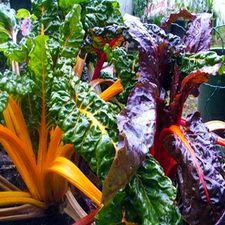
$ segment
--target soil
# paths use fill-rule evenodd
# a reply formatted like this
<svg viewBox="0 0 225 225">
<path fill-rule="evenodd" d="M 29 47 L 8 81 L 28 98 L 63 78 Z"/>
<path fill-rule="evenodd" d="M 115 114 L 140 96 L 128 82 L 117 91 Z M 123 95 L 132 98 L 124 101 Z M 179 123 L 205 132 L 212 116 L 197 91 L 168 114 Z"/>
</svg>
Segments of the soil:
<svg viewBox="0 0 225 225">
<path fill-rule="evenodd" d="M 0 225 L 71 225 L 75 222 L 73 220 L 66 215 L 58 214 L 54 214 L 54 216 L 49 216 L 42 218 L 37 218 L 29 220 L 14 221 L 8 222 L 0 222 Z"/>
</svg>

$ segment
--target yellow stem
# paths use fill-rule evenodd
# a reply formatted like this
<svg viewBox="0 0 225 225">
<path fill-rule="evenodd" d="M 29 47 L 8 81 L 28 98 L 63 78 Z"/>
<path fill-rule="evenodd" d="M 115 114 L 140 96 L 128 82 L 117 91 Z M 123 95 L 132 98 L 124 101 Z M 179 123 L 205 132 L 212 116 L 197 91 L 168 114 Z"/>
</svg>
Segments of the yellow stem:
<svg viewBox="0 0 225 225">
<path fill-rule="evenodd" d="M 17 191 L 3 191 L 5 192 L 0 192 L 0 206 L 6 206 L 20 204 L 31 204 L 41 208 L 46 208 L 46 205 L 44 203 L 32 198 L 31 197 L 29 193 Z"/>
<path fill-rule="evenodd" d="M 100 94 L 100 96 L 104 101 L 108 101 L 113 97 L 121 92 L 122 92 L 123 88 L 123 87 L 119 79 L 117 81 L 113 83 L 113 84 Z"/>
<path fill-rule="evenodd" d="M 78 167 L 69 160 L 63 157 L 58 157 L 47 171 L 55 173 L 63 177 L 77 188 L 93 201 L 95 203 L 99 206 L 102 206 L 102 193 L 98 189 L 82 172 Z M 48 176 L 50 175 L 49 173 Z"/>
<path fill-rule="evenodd" d="M 9 155 L 13 162 L 15 164 L 18 171 L 22 177 L 27 186 L 29 190 L 35 198 L 40 199 L 39 191 L 37 189 L 37 184 L 38 186 L 37 180 L 37 176 L 38 176 L 36 167 L 25 153 L 24 145 L 21 142 L 15 134 L 11 132 L 8 128 L 6 128 L 1 125 L 0 126 L 0 142 L 3 146 L 5 150 Z"/>
</svg>

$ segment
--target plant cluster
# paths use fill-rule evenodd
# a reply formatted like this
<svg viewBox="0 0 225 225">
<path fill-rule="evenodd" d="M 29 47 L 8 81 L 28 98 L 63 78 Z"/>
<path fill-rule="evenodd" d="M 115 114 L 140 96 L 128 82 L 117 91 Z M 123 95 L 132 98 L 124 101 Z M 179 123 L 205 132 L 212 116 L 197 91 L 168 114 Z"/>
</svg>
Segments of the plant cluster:
<svg viewBox="0 0 225 225">
<path fill-rule="evenodd" d="M 51 205 L 63 205 L 66 197 L 71 204 L 63 209 L 80 225 L 91 224 L 94 220 L 97 225 L 111 224 L 172 225 L 185 223 L 192 224 L 213 224 L 223 219 L 225 190 L 224 160 L 217 149 L 217 144 L 224 145 L 225 141 L 210 131 L 216 127 L 214 123 L 207 126 L 202 122 L 198 112 L 182 119 L 182 114 L 184 103 L 190 94 L 197 96 L 199 86 L 212 75 L 224 73 L 224 57 L 209 51 L 211 32 L 211 15 L 206 13 L 194 15 L 184 10 L 165 19 L 160 27 L 153 24 L 143 24 L 134 16 L 121 17 L 118 1 L 113 0 L 32 0 L 32 13 L 22 8 L 17 13 L 0 4 L 0 50 L 7 59 L 7 68 L 0 76 L 0 108 L 2 124 L 0 126 L 0 142 L 14 163 L 26 187 L 23 191 L 0 176 L 0 207 L 0 220 L 12 220 L 43 215 Z M 185 34 L 182 39 L 168 32 L 168 27 L 178 18 L 183 18 L 189 21 Z"/>
</svg>

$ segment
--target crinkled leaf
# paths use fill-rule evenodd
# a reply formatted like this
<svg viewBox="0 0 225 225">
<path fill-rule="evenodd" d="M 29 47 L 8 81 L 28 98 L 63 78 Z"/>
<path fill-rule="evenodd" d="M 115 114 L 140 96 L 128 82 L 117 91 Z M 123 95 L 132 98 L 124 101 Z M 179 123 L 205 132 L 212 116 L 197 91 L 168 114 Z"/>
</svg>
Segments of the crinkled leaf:
<svg viewBox="0 0 225 225">
<path fill-rule="evenodd" d="M 60 44 L 62 48 L 60 56 L 63 57 L 68 58 L 72 60 L 75 60 L 75 58 L 80 49 L 80 47 L 83 41 L 84 36 L 84 32 L 82 24 L 80 20 L 81 9 L 80 5 L 75 4 L 68 14 L 66 15 L 65 20 L 61 27 L 60 28 L 60 33 L 61 37 L 60 38 Z"/>
<path fill-rule="evenodd" d="M 140 71 L 141 75 L 140 80 L 147 80 L 157 85 L 160 90 L 164 82 L 164 79 L 169 77 L 167 72 L 170 71 L 170 59 L 168 56 L 169 42 L 159 35 L 155 35 L 152 31 L 148 31 L 148 29 L 142 24 L 138 18 L 128 15 L 125 18 L 125 24 L 129 29 L 129 33 L 133 39 L 138 45 L 139 53 L 139 59 Z"/>
<path fill-rule="evenodd" d="M 0 51 L 3 52 L 6 57 L 11 61 L 16 61 L 21 63 L 25 61 L 28 57 L 28 52 L 25 46 L 26 45 L 19 45 L 13 42 L 9 41 L 10 42 L 7 42 L 0 44 Z"/>
<path fill-rule="evenodd" d="M 42 23 L 45 29 L 45 34 L 50 36 L 53 38 L 58 40 L 59 36 L 59 28 L 61 24 L 60 19 L 58 13 L 58 4 L 57 0 L 33 0 L 32 3 L 32 11 L 34 14 L 38 19 L 34 25 L 35 26 L 34 30 L 36 30 L 36 35 L 39 34 L 40 34 L 41 28 Z"/>
<path fill-rule="evenodd" d="M 137 80 L 136 74 L 138 70 L 137 66 L 137 62 L 138 60 L 136 55 L 134 54 L 132 55 L 127 53 L 124 48 L 120 48 L 118 47 L 114 49 L 108 47 L 103 49 L 106 53 L 107 57 L 107 61 L 111 64 L 113 64 L 116 72 L 116 76 L 120 79 L 123 86 L 123 91 L 118 98 L 124 102 L 128 101 L 127 100 L 127 98 L 135 84 L 136 84 Z"/>
<path fill-rule="evenodd" d="M 213 51 L 209 51 L 205 52 L 201 52 L 194 54 L 187 53 L 183 55 L 178 63 L 180 67 L 180 71 L 186 74 L 187 74 L 200 69 L 205 66 L 214 66 L 215 64 L 222 63 L 221 68 L 225 63 L 225 56 L 221 56 L 217 55 L 217 53 Z M 221 71 L 222 73 L 222 68 Z M 220 69 L 219 70 L 220 72 Z"/>
<path fill-rule="evenodd" d="M 168 108 L 166 108 L 166 115 L 162 116 L 164 112 L 160 111 L 160 122 L 164 127 L 168 127 L 174 124 L 180 124 L 182 120 L 182 115 L 184 108 L 184 104 L 190 94 L 192 93 L 198 94 L 198 89 L 201 84 L 208 81 L 209 76 L 219 69 L 220 66 L 218 64 L 208 67 L 206 66 L 201 69 L 191 73 L 185 77 L 182 77 L 178 67 L 176 65 L 171 85 L 170 94 L 170 103 Z M 154 152 L 154 156 L 160 163 L 164 169 L 166 175 L 171 176 L 176 166 L 176 162 L 166 150 L 161 145 L 162 140 L 160 135 L 156 147 L 156 151 Z"/>
<path fill-rule="evenodd" d="M 202 122 L 199 113 L 189 116 L 187 123 L 188 127 L 181 132 L 174 132 L 175 129 L 172 129 L 171 134 L 165 135 L 163 142 L 164 146 L 178 163 L 178 170 L 179 192 L 181 196 L 181 211 L 185 219 L 190 224 L 205 224 L 210 225 L 215 223 L 223 213 L 225 205 L 224 199 L 225 195 L 224 164 L 218 149 L 217 148 L 213 134 L 209 132 L 205 125 Z"/>
<path fill-rule="evenodd" d="M 179 54 L 184 52 L 185 47 L 180 37 L 176 35 L 174 35 L 170 33 L 166 33 L 164 30 L 157 26 L 158 25 L 147 23 L 149 24 L 144 24 L 145 27 L 150 35 L 157 41 L 154 42 L 159 43 L 161 43 L 165 42 L 169 44 L 170 54 L 171 52 L 171 57 L 173 57 L 173 55 L 178 56 Z"/>
<path fill-rule="evenodd" d="M 1 3 L 0 6 L 0 32 L 1 36 L 3 31 L 3 33 L 7 33 L 9 34 L 7 35 L 12 37 L 12 33 L 13 31 L 16 27 L 15 11 L 6 6 L 5 4 Z"/>
<path fill-rule="evenodd" d="M 50 66 L 50 63 L 48 55 L 47 44 L 48 36 L 42 35 L 38 35 L 40 36 L 36 36 L 34 40 L 34 46 L 32 50 L 29 54 L 29 63 L 28 65 L 31 71 L 33 71 L 36 77 L 39 78 L 46 77 L 48 73 L 47 70 Z"/>
<path fill-rule="evenodd" d="M 94 27 L 103 27 L 109 25 L 115 24 L 119 24 L 122 25 L 123 21 L 118 1 L 114 0 L 91 0 L 86 4 L 83 12 L 84 22 L 84 26 L 85 30 L 87 30 Z"/>
<path fill-rule="evenodd" d="M 188 28 L 184 37 L 183 38 L 183 43 L 185 44 L 186 48 L 186 52 L 197 53 L 197 52 L 208 51 L 210 47 L 211 38 L 212 34 L 211 33 L 212 29 L 211 26 L 211 22 L 212 14 L 206 13 L 199 13 L 194 19 L 194 20 L 190 22 Z"/>
<path fill-rule="evenodd" d="M 112 105 L 103 101 L 99 97 L 89 85 L 80 81 L 73 73 L 70 78 L 63 77 L 55 78 L 52 91 L 51 104 L 51 110 L 54 115 L 56 115 L 59 125 L 64 132 L 63 140 L 66 142 L 73 143 L 75 148 L 85 159 L 100 178 L 104 179 L 105 176 L 110 166 L 115 154 L 115 147 L 117 140 L 117 133 L 116 114 L 113 109 Z"/>
<path fill-rule="evenodd" d="M 163 225 L 172 225 L 179 224 L 181 218 L 174 204 L 176 196 L 176 190 L 169 178 L 165 177 L 161 167 L 158 164 L 153 158 L 148 156 L 143 166 L 140 167 L 130 183 L 129 183 L 125 189 L 119 192 L 110 205 L 106 206 L 101 210 L 97 216 L 96 221 L 96 225 L 108 225 L 123 224 L 122 221 L 132 222 L 136 224 L 143 225 L 154 225 L 158 224 Z"/>
<path fill-rule="evenodd" d="M 183 8 L 180 12 L 173 14 L 172 14 L 166 19 L 162 22 L 161 27 L 164 29 L 168 29 L 168 27 L 178 19 L 180 18 L 187 19 L 189 22 L 187 29 L 182 41 L 185 46 L 185 51 L 187 52 L 194 53 L 206 51 L 210 49 L 211 33 L 212 29 L 211 28 L 211 20 L 212 14 L 206 13 L 200 13 L 196 15 L 192 15 L 191 13 L 184 9 Z"/>
<path fill-rule="evenodd" d="M 167 55 L 169 43 L 160 35 L 154 35 L 153 31 L 148 31 L 146 27 L 136 18 L 128 15 L 125 22 L 129 29 L 129 32 L 132 38 L 137 42 L 139 50 L 139 57 L 140 71 L 141 75 L 138 82 L 128 98 L 128 102 L 126 107 L 120 114 L 118 118 L 118 124 L 120 135 L 120 140 L 114 161 L 104 184 L 103 191 L 103 202 L 108 203 L 118 190 L 126 185 L 139 167 L 142 164 L 149 149 L 153 145 L 155 133 L 156 113 L 156 101 L 159 96 L 160 89 L 164 84 L 164 79 L 168 76 L 168 72 L 170 67 Z M 117 176 L 118 172 L 122 175 Z"/>
<path fill-rule="evenodd" d="M 34 86 L 34 82 L 30 78 L 25 75 L 18 76 L 18 75 L 12 72 L 7 70 L 4 74 L 0 74 L 0 90 L 2 91 L 6 91 L 6 92 L 15 96 L 23 96 L 28 94 L 31 93 Z"/>
<path fill-rule="evenodd" d="M 116 155 L 106 179 L 104 183 L 103 192 L 103 202 L 106 203 L 114 196 L 119 189 L 123 187 L 128 183 L 139 167 L 145 159 L 145 155 L 149 152 L 149 148 L 153 145 L 155 129 L 156 117 L 156 85 L 146 82 L 140 83 L 135 84 L 136 85 L 129 96 L 127 104 L 118 117 L 119 139 L 120 139 L 116 153 Z"/>
<path fill-rule="evenodd" d="M 0 90 L 0 112 L 1 114 L 6 107 L 8 102 L 8 93 L 6 91 L 2 91 L 0 87 L 1 92 Z"/>
</svg>

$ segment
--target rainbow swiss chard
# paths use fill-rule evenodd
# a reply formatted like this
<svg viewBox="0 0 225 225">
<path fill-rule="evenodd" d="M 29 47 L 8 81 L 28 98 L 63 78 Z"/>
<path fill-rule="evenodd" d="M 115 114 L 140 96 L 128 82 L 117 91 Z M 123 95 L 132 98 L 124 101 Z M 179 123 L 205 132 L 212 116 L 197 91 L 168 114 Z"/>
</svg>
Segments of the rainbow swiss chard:
<svg viewBox="0 0 225 225">
<path fill-rule="evenodd" d="M 224 208 L 223 204 L 218 203 L 223 197 L 224 178 L 222 170 L 223 166 L 216 155 L 210 160 L 215 160 L 217 168 L 220 172 L 213 172 L 215 165 L 203 167 L 207 164 L 209 148 L 215 148 L 216 142 L 212 139 L 206 143 L 204 142 L 201 146 L 192 139 L 188 139 L 188 134 L 183 133 L 185 123 L 182 123 L 182 114 L 184 103 L 189 95 L 195 92 L 202 83 L 207 82 L 210 75 L 215 75 L 218 71 L 222 70 L 224 61 L 223 57 L 219 57 L 214 53 L 207 53 L 210 37 L 210 15 L 206 14 L 200 14 L 196 16 L 191 16 L 186 36 L 182 39 L 165 33 L 160 29 L 150 25 L 145 26 L 136 19 L 129 16 L 125 22 L 129 29 L 128 31 L 130 35 L 137 44 L 139 49 L 140 78 L 136 85 L 130 94 L 126 107 L 120 114 L 118 121 L 121 136 L 120 140 L 125 143 L 122 148 L 118 148 L 116 156 L 104 184 L 103 195 L 106 203 L 122 187 L 129 182 L 132 173 L 144 163 L 145 149 L 151 146 L 151 152 L 164 168 L 165 173 L 173 177 L 177 172 L 179 175 L 179 179 L 181 199 L 180 205 L 184 218 L 191 224 L 204 224 L 206 217 L 209 224 L 215 223 L 222 214 Z M 172 148 L 174 141 L 165 137 L 164 132 L 171 127 L 175 127 L 180 135 L 185 138 L 186 147 L 193 144 L 199 150 L 180 150 L 179 142 Z M 135 110 L 137 99 L 132 99 L 133 94 L 141 88 L 138 114 Z M 189 178 L 194 179 L 192 183 L 198 181 L 194 190 L 191 189 L 186 191 L 186 182 Z M 138 118 L 142 118 L 144 129 L 140 132 L 136 132 L 139 123 L 132 122 Z M 198 55 L 193 53 L 200 54 L 205 63 L 197 63 L 195 59 L 191 65 L 187 64 Z M 191 31 L 198 26 L 198 38 L 192 40 Z M 125 176 L 117 177 L 113 174 L 117 171 L 123 171 Z M 201 132 L 194 132 L 192 126 L 192 132 L 203 141 L 203 137 Z M 191 207 L 194 201 L 198 201 L 198 211 Z M 140 140 L 138 148 L 135 148 L 135 137 Z M 132 131 L 132 140 L 129 140 L 129 135 L 128 129 Z M 178 168 L 191 168 L 192 173 L 186 170 L 181 170 Z M 205 127 L 205 135 L 212 136 Z M 203 204 L 207 205 L 207 212 L 203 213 L 204 208 Z M 191 151 L 189 160 L 185 157 Z M 196 196 L 197 191 L 199 196 L 193 199 L 192 195 Z M 146 119 L 146 111 L 150 113 Z M 145 89 L 145 85 L 149 88 L 147 92 Z M 203 59 L 202 55 L 209 56 Z M 183 179 L 184 176 L 188 176 L 188 179 Z M 145 107 L 141 108 L 142 102 Z M 129 165 L 133 166 L 128 170 Z M 152 108 L 152 112 L 147 110 Z M 151 133 L 151 138 L 147 137 Z M 143 138 L 141 137 L 146 137 L 148 141 Z M 122 121 L 119 119 L 124 117 Z M 145 130 L 145 126 L 149 128 Z M 217 183 L 218 177 L 220 181 Z M 167 99 L 169 95 L 169 102 Z"/>
</svg>

